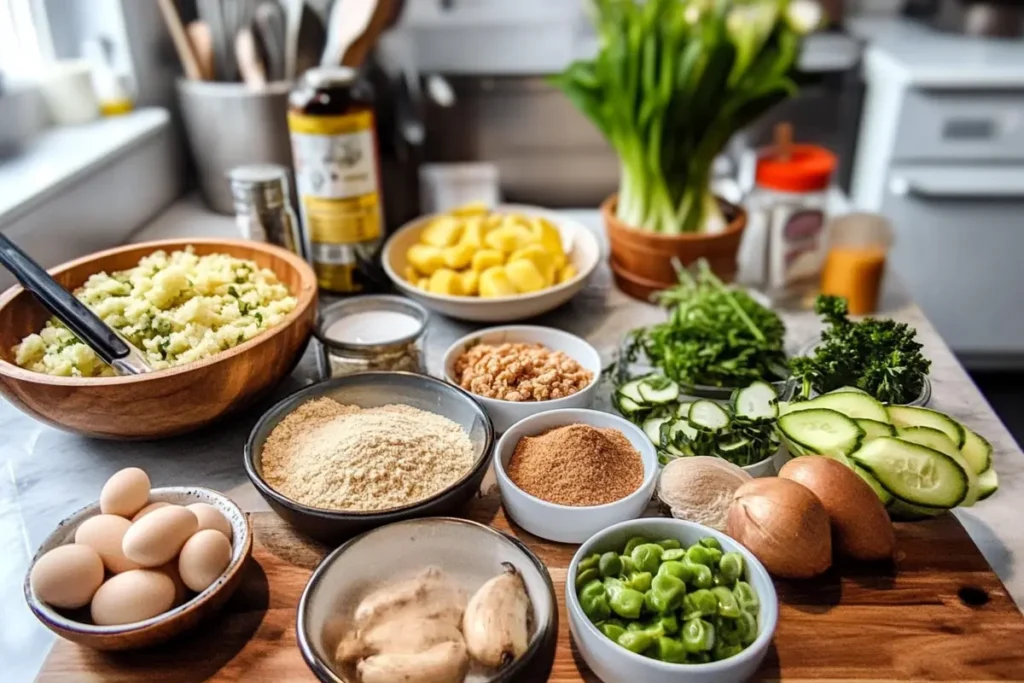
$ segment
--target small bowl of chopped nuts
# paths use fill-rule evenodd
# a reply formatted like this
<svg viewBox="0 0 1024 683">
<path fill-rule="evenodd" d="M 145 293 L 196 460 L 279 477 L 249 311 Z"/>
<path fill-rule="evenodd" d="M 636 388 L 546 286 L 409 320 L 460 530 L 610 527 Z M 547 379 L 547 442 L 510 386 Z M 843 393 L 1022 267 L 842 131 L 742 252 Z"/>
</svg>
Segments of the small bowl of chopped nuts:
<svg viewBox="0 0 1024 683">
<path fill-rule="evenodd" d="M 488 412 L 496 432 L 500 433 L 526 417 L 551 410 L 590 407 L 594 401 L 601 372 L 601 359 L 595 348 L 579 337 L 560 330 L 541 326 L 511 325 L 484 329 L 462 337 L 447 350 L 443 360 L 444 379 L 470 392 Z"/>
</svg>

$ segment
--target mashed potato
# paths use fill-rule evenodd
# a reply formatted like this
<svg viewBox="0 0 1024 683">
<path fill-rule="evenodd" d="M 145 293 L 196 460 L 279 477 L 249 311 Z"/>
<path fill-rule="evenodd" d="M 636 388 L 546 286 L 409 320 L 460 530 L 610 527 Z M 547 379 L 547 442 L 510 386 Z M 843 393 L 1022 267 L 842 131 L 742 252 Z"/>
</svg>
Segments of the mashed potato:
<svg viewBox="0 0 1024 683">
<path fill-rule="evenodd" d="M 110 274 L 94 274 L 74 294 L 108 324 L 141 350 L 154 369 L 162 369 L 206 358 L 237 345 L 280 323 L 296 305 L 296 300 L 270 269 L 260 269 L 255 262 L 220 254 L 198 256 L 190 248 L 168 254 L 161 250 L 143 258 L 135 268 Z M 114 375 L 113 370 L 56 319 L 51 319 L 39 333 L 29 335 L 14 347 L 16 363 L 23 368 L 52 375 L 93 377 Z"/>
</svg>

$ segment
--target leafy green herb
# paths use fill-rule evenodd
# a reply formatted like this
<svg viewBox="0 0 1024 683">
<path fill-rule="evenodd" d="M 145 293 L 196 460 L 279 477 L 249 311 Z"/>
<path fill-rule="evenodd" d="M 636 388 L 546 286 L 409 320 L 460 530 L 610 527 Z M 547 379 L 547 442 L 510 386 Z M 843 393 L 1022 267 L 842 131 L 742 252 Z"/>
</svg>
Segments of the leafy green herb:
<svg viewBox="0 0 1024 683">
<path fill-rule="evenodd" d="M 255 319 L 257 326 L 262 325 L 263 321 L 263 317 L 261 313 L 258 310 L 254 315 L 254 319 Z"/>
<path fill-rule="evenodd" d="M 237 298 L 241 297 L 240 296 L 236 288 L 232 285 L 228 287 L 228 294 L 233 297 Z"/>
<path fill-rule="evenodd" d="M 815 3 L 801 0 L 594 0 L 594 21 L 601 45 L 595 58 L 575 62 L 552 80 L 601 132 L 618 154 L 622 169 L 617 214 L 622 221 L 645 230 L 669 234 L 715 231 L 726 223 L 710 187 L 712 164 L 734 133 L 797 90 L 791 76 L 803 35 L 817 27 L 821 14 Z"/>
<path fill-rule="evenodd" d="M 796 358 L 791 361 L 792 376 L 799 382 L 797 399 L 809 398 L 812 390 L 823 393 L 845 386 L 853 386 L 865 391 L 880 401 L 897 404 L 909 403 L 920 394 L 931 363 L 921 353 L 922 345 L 915 340 L 916 330 L 906 324 L 887 319 L 868 318 L 857 322 L 849 321 L 846 299 L 840 297 L 821 295 L 815 301 L 815 312 L 822 317 L 827 327 L 821 334 L 821 343 L 810 356 Z"/>
<path fill-rule="evenodd" d="M 703 260 L 696 265 L 696 274 L 677 266 L 679 285 L 658 294 L 658 302 L 671 311 L 667 322 L 631 331 L 621 361 L 634 362 L 643 355 L 667 377 L 687 386 L 704 385 L 723 387 L 744 386 L 757 379 L 772 381 L 782 379 L 787 367 L 784 345 L 785 328 L 778 315 L 760 304 L 744 291 L 727 287 L 713 273 Z"/>
</svg>

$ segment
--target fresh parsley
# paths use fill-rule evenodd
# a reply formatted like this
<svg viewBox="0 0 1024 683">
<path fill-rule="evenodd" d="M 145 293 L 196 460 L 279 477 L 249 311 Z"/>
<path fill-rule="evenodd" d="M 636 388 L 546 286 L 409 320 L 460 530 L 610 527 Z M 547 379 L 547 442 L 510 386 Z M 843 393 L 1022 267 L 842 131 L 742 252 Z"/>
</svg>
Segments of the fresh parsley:
<svg viewBox="0 0 1024 683">
<path fill-rule="evenodd" d="M 827 328 L 821 332 L 821 342 L 809 356 L 796 358 L 791 361 L 792 376 L 798 383 L 797 398 L 809 398 L 812 390 L 823 393 L 845 386 L 852 386 L 864 390 L 879 401 L 896 404 L 907 404 L 919 396 L 931 363 L 921 352 L 922 346 L 916 339 L 916 330 L 906 324 L 887 319 L 868 318 L 855 322 L 849 320 L 846 300 L 840 297 L 821 295 L 815 301 L 815 312 L 821 317 Z"/>
</svg>

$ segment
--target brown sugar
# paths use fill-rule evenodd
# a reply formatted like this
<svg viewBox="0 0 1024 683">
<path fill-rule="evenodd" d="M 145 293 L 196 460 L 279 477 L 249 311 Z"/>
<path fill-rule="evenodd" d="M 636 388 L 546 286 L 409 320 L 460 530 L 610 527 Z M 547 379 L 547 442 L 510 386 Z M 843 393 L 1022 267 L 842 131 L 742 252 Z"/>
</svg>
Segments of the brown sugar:
<svg viewBox="0 0 1024 683">
<path fill-rule="evenodd" d="M 598 428 L 583 424 L 574 424 L 553 429 L 536 436 L 522 438 L 518 443 L 507 468 L 508 477 L 522 490 L 545 501 L 566 506 L 592 506 L 606 504 L 622 499 L 637 490 L 644 481 L 644 468 L 640 454 L 620 431 L 609 428 Z"/>
</svg>

